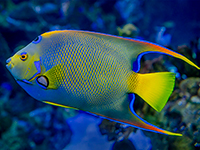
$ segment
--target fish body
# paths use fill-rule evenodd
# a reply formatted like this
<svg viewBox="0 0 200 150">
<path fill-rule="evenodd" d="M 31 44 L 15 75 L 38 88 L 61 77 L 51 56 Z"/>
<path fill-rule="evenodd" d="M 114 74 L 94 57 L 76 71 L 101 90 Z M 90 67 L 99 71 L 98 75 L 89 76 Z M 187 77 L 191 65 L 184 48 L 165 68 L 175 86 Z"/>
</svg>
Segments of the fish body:
<svg viewBox="0 0 200 150">
<path fill-rule="evenodd" d="M 99 115 L 108 119 L 144 129 L 160 133 L 180 136 L 180 134 L 163 130 L 145 121 L 134 112 L 133 105 L 134 100 L 128 100 L 128 94 L 133 93 L 137 94 L 141 97 L 151 106 L 157 111 L 161 111 L 173 90 L 175 77 L 173 73 L 168 72 L 145 74 L 136 73 L 140 70 L 140 59 L 143 54 L 153 52 L 164 53 L 176 57 L 185 61 L 200 70 L 200 68 L 183 56 L 177 53 L 160 46 L 148 42 L 130 39 L 109 35 L 84 31 L 63 30 L 61 31 L 54 31 L 45 33 L 39 36 L 31 43 L 7 60 L 7 67 L 18 83 L 26 92 L 36 99 L 44 102 L 50 104 L 68 108 L 72 108 L 82 110 Z"/>
</svg>

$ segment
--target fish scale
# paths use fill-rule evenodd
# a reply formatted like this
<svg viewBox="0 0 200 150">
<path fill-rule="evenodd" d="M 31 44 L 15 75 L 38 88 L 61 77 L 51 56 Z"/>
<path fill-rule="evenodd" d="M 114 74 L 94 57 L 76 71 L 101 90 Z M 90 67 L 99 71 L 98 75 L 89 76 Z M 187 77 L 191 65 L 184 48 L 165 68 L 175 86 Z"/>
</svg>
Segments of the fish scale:
<svg viewBox="0 0 200 150">
<path fill-rule="evenodd" d="M 116 64 L 116 59 L 111 60 L 107 58 L 106 59 L 107 55 L 103 53 L 105 51 L 101 51 L 97 48 L 94 52 L 93 50 L 87 48 L 83 48 L 83 46 L 77 46 L 77 48 L 74 48 L 74 45 L 70 43 L 61 49 L 57 49 L 58 51 L 57 53 L 55 50 L 51 51 L 55 53 L 52 60 L 56 58 L 59 59 L 59 57 L 55 54 L 61 55 L 60 61 L 55 62 L 58 64 L 66 63 L 63 65 L 58 65 L 64 67 L 60 69 L 58 76 L 62 76 L 60 80 L 65 82 L 59 84 L 64 84 L 65 90 L 69 91 L 77 97 L 82 96 L 87 100 L 87 104 L 95 105 L 104 103 L 108 105 L 107 100 L 111 103 L 114 95 L 118 95 L 115 91 L 124 91 L 125 87 L 120 87 L 117 81 L 115 85 L 108 83 L 113 80 L 111 80 L 112 77 L 114 81 L 117 76 L 116 81 L 124 80 L 120 80 L 126 76 L 120 76 L 118 75 L 122 75 L 120 72 L 125 72 L 125 70 L 123 71 L 123 68 L 112 64 Z M 114 89 L 115 93 L 107 90 L 107 93 L 105 89 Z M 93 43 L 91 47 L 96 47 Z M 83 80 L 82 76 L 83 77 L 88 80 Z M 63 53 L 63 49 L 67 51 Z M 107 57 L 113 57 L 111 55 Z M 46 64 L 49 64 L 48 60 Z M 80 66 L 82 66 L 88 67 L 86 68 Z M 105 78 L 109 76 L 110 78 Z M 66 37 L 65 35 L 63 39 Z M 75 41 L 72 43 L 76 43 Z M 70 70 L 67 69 L 70 68 Z M 101 101 L 98 100 L 101 99 Z M 82 60 L 80 61 L 77 60 Z"/>
</svg>

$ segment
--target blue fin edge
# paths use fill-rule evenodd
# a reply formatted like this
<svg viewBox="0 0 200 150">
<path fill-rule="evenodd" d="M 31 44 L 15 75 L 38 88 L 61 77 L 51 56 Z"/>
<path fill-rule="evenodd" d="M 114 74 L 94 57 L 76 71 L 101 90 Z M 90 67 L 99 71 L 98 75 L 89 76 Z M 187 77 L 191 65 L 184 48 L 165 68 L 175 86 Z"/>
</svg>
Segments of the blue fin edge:
<svg viewBox="0 0 200 150">
<path fill-rule="evenodd" d="M 131 94 L 133 95 L 133 98 L 130 103 L 129 106 L 130 109 L 133 114 L 134 115 L 139 119 L 145 123 L 149 125 L 164 131 L 166 130 L 163 130 L 163 129 L 156 126 L 152 124 L 151 124 L 142 118 L 138 115 L 136 113 L 134 110 L 133 106 L 135 99 L 135 94 Z M 136 126 L 136 128 L 138 128 L 144 130 L 153 132 L 162 134 L 169 135 L 161 132 L 159 132 L 152 130 L 146 129 L 139 127 Z"/>
<path fill-rule="evenodd" d="M 135 62 L 133 62 L 133 69 L 132 70 L 137 73 L 138 71 L 139 73 L 140 67 L 140 61 L 143 55 L 150 53 L 157 53 L 167 55 L 173 57 L 175 57 L 171 55 L 166 53 L 155 51 L 146 51 L 148 52 L 143 52 L 139 54 Z"/>
<path fill-rule="evenodd" d="M 39 61 L 34 61 L 34 64 L 37 70 L 37 71 L 29 80 L 33 79 L 36 75 L 41 73 L 41 56 Z"/>
</svg>

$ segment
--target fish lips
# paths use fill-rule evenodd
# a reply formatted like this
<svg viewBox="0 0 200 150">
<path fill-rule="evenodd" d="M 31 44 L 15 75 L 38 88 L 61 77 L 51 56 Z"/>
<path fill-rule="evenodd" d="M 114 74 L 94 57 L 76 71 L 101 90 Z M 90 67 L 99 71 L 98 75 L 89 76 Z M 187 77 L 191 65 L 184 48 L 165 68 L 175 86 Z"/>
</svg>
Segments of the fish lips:
<svg viewBox="0 0 200 150">
<path fill-rule="evenodd" d="M 11 62 L 10 62 L 6 64 L 7 69 L 10 71 L 11 71 L 11 70 L 14 66 L 15 65 Z"/>
<path fill-rule="evenodd" d="M 11 58 L 10 58 L 6 60 L 6 64 L 7 62 L 6 67 L 11 73 L 12 75 L 12 71 L 11 70 L 14 66 L 15 65 L 11 62 Z M 28 84 L 32 84 L 29 80 L 23 79 L 18 79 L 14 77 L 17 82 L 23 82 Z"/>
</svg>

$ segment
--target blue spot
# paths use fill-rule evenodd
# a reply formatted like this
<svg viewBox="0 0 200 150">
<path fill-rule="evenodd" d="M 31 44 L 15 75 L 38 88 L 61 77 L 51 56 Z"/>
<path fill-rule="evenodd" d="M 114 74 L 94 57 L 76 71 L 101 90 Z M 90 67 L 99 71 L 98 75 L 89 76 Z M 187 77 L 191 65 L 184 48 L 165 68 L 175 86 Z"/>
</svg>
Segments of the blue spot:
<svg viewBox="0 0 200 150">
<path fill-rule="evenodd" d="M 27 53 L 26 52 L 22 52 L 21 55 L 26 55 Z"/>
<path fill-rule="evenodd" d="M 32 41 L 32 43 L 37 44 L 42 40 L 42 36 L 41 35 L 37 37 Z"/>
</svg>

